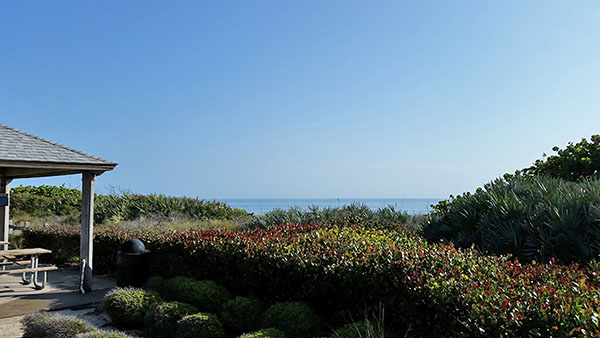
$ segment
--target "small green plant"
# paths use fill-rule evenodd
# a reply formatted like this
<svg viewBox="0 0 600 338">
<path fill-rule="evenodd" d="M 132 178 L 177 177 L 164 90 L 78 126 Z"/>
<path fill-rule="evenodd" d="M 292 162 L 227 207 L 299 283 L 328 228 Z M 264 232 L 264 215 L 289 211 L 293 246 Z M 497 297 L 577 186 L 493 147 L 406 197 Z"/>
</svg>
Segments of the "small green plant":
<svg viewBox="0 0 600 338">
<path fill-rule="evenodd" d="M 116 331 L 112 331 L 100 330 L 101 331 L 96 331 L 80 334 L 79 334 L 74 338 L 133 338 L 133 337 L 124 333 Z"/>
<path fill-rule="evenodd" d="M 286 336 L 292 338 L 314 337 L 321 332 L 323 325 L 321 320 L 304 302 L 285 302 L 272 305 L 264 314 L 263 327 L 273 327 L 285 332 Z"/>
<path fill-rule="evenodd" d="M 225 334 L 221 324 L 216 315 L 208 313 L 198 313 L 196 314 L 187 316 L 178 321 L 176 330 L 174 336 L 176 338 L 223 338 Z"/>
<path fill-rule="evenodd" d="M 262 313 L 262 305 L 259 300 L 238 296 L 224 304 L 221 313 L 221 318 L 225 327 L 229 331 L 237 333 L 246 332 L 258 329 L 259 328 L 260 320 Z"/>
<path fill-rule="evenodd" d="M 284 332 L 274 328 L 266 328 L 268 329 L 264 329 L 257 331 L 243 334 L 238 338 L 285 338 L 285 336 Z"/>
<path fill-rule="evenodd" d="M 387 336 L 381 327 L 374 325 L 371 321 L 367 320 L 363 320 L 355 323 L 348 324 L 337 330 L 332 334 L 330 338 L 387 338 Z"/>
<path fill-rule="evenodd" d="M 156 309 L 148 313 L 145 320 L 145 336 L 148 338 L 168 338 L 177 330 L 177 322 L 184 317 L 198 312 L 197 308 L 189 304 L 178 302 L 169 302 L 167 303 L 163 303 L 157 306 Z"/>
<path fill-rule="evenodd" d="M 223 287 L 212 281 L 206 280 L 199 281 L 192 278 L 184 277 L 179 276 L 169 280 L 164 284 L 163 295 L 167 300 L 173 300 L 191 304 L 197 307 L 199 311 L 214 313 L 218 313 L 225 302 L 231 298 L 230 293 Z"/>
<path fill-rule="evenodd" d="M 162 302 L 160 296 L 154 292 L 141 289 L 131 288 L 115 288 L 106 295 L 104 301 L 104 309 L 111 319 L 114 326 L 120 328 L 129 328 L 142 327 L 144 323 L 144 316 Z"/>
<path fill-rule="evenodd" d="M 82 320 L 75 317 L 57 314 L 53 314 L 37 312 L 38 313 L 29 314 L 23 317 L 21 321 L 23 325 L 24 334 L 23 335 L 24 338 L 70 338 L 74 337 L 78 334 L 94 331 L 94 327 Z"/>
</svg>

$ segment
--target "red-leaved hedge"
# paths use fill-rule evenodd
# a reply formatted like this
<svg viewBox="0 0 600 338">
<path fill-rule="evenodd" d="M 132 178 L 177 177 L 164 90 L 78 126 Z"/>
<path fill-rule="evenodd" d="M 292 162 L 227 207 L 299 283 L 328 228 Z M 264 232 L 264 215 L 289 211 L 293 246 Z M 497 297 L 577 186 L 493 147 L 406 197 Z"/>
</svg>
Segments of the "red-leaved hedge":
<svg viewBox="0 0 600 338">
<path fill-rule="evenodd" d="M 96 272 L 110 272 L 115 270 L 116 253 L 122 242 L 130 238 L 140 238 L 153 253 L 152 271 L 163 276 L 187 275 L 201 279 L 212 279 L 238 294 L 249 294 L 273 301 L 294 299 L 306 301 L 323 314 L 383 302 L 388 317 L 404 323 L 420 335 L 439 336 L 562 336 L 599 335 L 600 285 L 597 268 L 574 265 L 564 266 L 552 264 L 522 264 L 506 256 L 492 257 L 446 245 L 431 244 L 409 232 L 401 231 L 365 229 L 360 227 L 329 227 L 288 225 L 263 230 L 235 231 L 214 230 L 167 234 L 136 233 L 107 230 L 96 230 L 94 244 L 94 268 Z M 75 228 L 49 227 L 45 228 L 29 228 L 24 231 L 24 244 L 29 247 L 41 246 L 51 249 L 57 264 L 78 255 L 79 231 Z"/>
</svg>

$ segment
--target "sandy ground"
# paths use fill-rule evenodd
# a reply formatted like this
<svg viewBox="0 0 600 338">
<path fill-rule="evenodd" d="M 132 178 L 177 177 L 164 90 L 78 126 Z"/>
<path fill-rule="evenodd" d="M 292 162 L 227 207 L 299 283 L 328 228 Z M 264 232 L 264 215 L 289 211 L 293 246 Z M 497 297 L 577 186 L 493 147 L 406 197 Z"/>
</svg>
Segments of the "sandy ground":
<svg viewBox="0 0 600 338">
<path fill-rule="evenodd" d="M 92 307 L 87 309 L 73 310 L 68 309 L 55 311 L 50 311 L 50 313 L 56 313 L 75 316 L 80 318 L 101 329 L 114 330 L 116 329 L 109 325 L 110 321 L 106 314 L 100 311 Z M 15 317 L 4 318 L 0 319 L 0 338 L 20 338 L 24 334 L 20 320 L 25 316 L 13 316 Z M 132 331 L 126 333 L 134 337 L 142 337 L 138 332 Z"/>
</svg>

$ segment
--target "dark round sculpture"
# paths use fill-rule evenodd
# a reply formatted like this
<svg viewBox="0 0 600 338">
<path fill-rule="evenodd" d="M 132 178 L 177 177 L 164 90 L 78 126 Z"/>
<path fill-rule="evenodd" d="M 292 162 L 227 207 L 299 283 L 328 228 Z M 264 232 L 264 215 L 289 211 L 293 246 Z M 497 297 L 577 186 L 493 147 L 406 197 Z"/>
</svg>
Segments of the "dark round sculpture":
<svg viewBox="0 0 600 338">
<path fill-rule="evenodd" d="M 145 250 L 145 246 L 141 240 L 137 239 L 130 239 L 123 243 L 121 247 L 121 253 L 124 254 L 142 254 Z"/>
</svg>

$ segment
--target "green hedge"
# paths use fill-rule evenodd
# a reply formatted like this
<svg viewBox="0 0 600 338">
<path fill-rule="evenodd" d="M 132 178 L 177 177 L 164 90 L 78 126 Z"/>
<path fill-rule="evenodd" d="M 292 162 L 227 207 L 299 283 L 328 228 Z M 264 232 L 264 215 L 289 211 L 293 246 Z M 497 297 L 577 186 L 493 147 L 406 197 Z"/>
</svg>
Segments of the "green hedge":
<svg viewBox="0 0 600 338">
<path fill-rule="evenodd" d="M 470 336 L 477 335 L 558 336 L 599 334 L 598 315 L 600 311 L 600 284 L 598 263 L 589 266 L 545 264 L 522 264 L 506 256 L 484 256 L 472 250 L 457 249 L 450 245 L 432 244 L 410 232 L 347 227 L 295 226 L 291 225 L 262 230 L 228 232 L 214 230 L 169 234 L 141 234 L 100 230 L 96 234 L 95 256 L 95 267 L 114 268 L 114 252 L 104 255 L 99 253 L 118 246 L 126 239 L 139 236 L 153 252 L 153 272 L 170 278 L 187 272 L 193 278 L 213 280 L 236 294 L 251 295 L 273 302 L 299 300 L 307 303 L 323 317 L 351 309 L 364 311 L 365 307 L 383 305 L 390 318 L 396 318 L 421 336 Z M 54 237 L 62 238 L 64 244 L 67 237 L 78 247 L 78 231 L 61 228 L 30 228 L 23 233 L 28 246 L 42 246 L 52 248 L 60 243 Z"/>
</svg>

